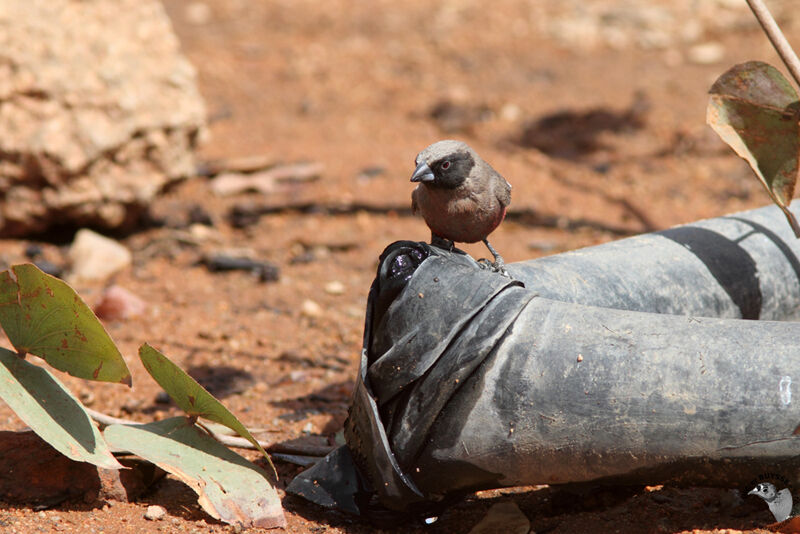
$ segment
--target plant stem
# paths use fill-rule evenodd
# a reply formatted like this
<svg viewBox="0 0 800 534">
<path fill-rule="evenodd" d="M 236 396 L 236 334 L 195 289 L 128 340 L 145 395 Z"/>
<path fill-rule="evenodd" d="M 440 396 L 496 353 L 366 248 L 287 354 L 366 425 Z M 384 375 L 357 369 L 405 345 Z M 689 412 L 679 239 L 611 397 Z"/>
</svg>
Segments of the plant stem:
<svg viewBox="0 0 800 534">
<path fill-rule="evenodd" d="M 324 456 L 333 450 L 334 446 L 325 446 L 285 443 L 270 443 L 258 440 L 259 444 L 265 449 L 270 452 L 274 452 L 310 456 Z M 90 417 L 101 425 L 106 426 L 114 424 L 133 425 L 139 425 L 144 424 L 134 421 L 115 417 L 87 408 L 85 408 Z M 218 441 L 226 446 L 245 449 L 256 450 L 256 447 L 246 439 L 236 436 L 230 436 L 213 433 L 209 434 Z"/>
<path fill-rule="evenodd" d="M 762 0 L 746 0 L 749 6 L 775 49 L 788 69 L 797 84 L 800 85 L 800 61 L 768 9 Z"/>
</svg>

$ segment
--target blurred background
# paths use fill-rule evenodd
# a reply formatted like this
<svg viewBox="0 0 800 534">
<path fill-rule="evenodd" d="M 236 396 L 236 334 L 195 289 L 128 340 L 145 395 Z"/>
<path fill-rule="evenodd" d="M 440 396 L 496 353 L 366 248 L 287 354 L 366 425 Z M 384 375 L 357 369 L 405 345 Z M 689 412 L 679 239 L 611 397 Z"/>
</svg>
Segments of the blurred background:
<svg viewBox="0 0 800 534">
<path fill-rule="evenodd" d="M 736 63 L 760 58 L 786 72 L 743 0 L 499 0 L 495 1 L 215 0 L 11 2 L 0 6 L 0 263 L 34 261 L 69 280 L 103 319 L 134 372 L 134 392 L 64 378 L 88 406 L 138 421 L 164 417 L 175 410 L 144 377 L 134 353 L 147 340 L 193 374 L 266 440 L 330 445 L 343 424 L 357 366 L 367 294 L 381 250 L 396 239 L 429 240 L 428 227 L 409 212 L 415 154 L 437 139 L 466 140 L 514 186 L 508 218 L 492 236 L 492 243 L 511 263 L 768 204 L 768 198 L 749 170 L 704 123 L 709 89 L 716 78 Z M 454 510 L 428 532 L 467 532 L 493 501 L 514 498 L 539 532 L 595 532 L 599 521 L 624 533 L 726 527 L 745 529 L 766 523 L 771 517 L 761 501 L 750 505 L 717 490 L 680 490 L 658 499 L 649 492 L 580 498 L 581 506 L 561 504 L 557 493 L 529 488 L 526 492 L 486 492 Z M 175 520 L 165 531 L 226 532 L 229 527 L 206 520 L 179 483 L 166 482 L 145 499 L 164 505 Z M 285 502 L 291 532 L 373 532 L 368 524 L 326 514 L 289 497 Z M 125 249 L 114 269 L 86 270 L 75 235 L 78 228 L 92 228 Z M 92 512 L 100 524 L 142 529 L 140 504 L 114 504 L 114 512 L 82 504 L 59 512 L 68 525 L 80 525 Z M 769 5 L 791 42 L 800 43 L 800 25 L 791 1 L 770 1 Z M 0 517 L 27 534 L 39 519 L 31 510 L 0 504 Z M 278 465 L 284 486 L 301 468 L 284 463 Z M 3 426 L 12 429 L 22 424 L 2 407 Z M 463 247 L 477 258 L 486 255 L 483 245 Z M 126 297 L 108 296 L 111 287 L 124 288 Z"/>
</svg>

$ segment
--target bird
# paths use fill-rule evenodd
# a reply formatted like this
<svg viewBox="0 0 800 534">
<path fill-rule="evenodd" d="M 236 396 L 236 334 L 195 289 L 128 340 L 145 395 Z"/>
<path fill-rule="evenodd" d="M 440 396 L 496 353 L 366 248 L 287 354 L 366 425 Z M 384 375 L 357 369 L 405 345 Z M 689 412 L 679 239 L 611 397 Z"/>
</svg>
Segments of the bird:
<svg viewBox="0 0 800 534">
<path fill-rule="evenodd" d="M 411 177 L 411 182 L 419 183 L 412 193 L 412 212 L 421 214 L 432 234 L 431 243 L 452 250 L 455 242 L 466 243 L 483 242 L 494 258 L 494 262 L 478 260 L 483 264 L 508 277 L 503 258 L 488 241 L 487 236 L 495 230 L 504 219 L 511 199 L 511 184 L 464 142 L 455 140 L 441 140 L 420 151 L 415 160 L 416 167 Z"/>
<path fill-rule="evenodd" d="M 786 520 L 790 515 L 792 511 L 792 505 L 793 499 L 790 491 L 787 487 L 777 492 L 775 485 L 769 482 L 763 482 L 756 485 L 752 490 L 748 492 L 748 495 L 756 495 L 762 498 L 766 502 L 776 521 L 781 522 Z"/>
</svg>

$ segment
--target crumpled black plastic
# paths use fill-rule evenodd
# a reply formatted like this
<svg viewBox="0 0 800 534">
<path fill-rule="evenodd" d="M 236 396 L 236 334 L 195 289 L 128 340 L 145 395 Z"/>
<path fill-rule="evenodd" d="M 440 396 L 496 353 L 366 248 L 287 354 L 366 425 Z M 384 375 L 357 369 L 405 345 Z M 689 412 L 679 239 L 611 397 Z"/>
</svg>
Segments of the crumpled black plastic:
<svg viewBox="0 0 800 534">
<path fill-rule="evenodd" d="M 400 241 L 388 246 L 381 256 L 377 274 L 369 293 L 360 370 L 345 430 L 347 445 L 296 478 L 288 489 L 322 504 L 374 516 L 379 507 L 425 515 L 445 501 L 445 495 L 424 494 L 413 481 L 410 472 L 419 477 L 415 462 L 427 444 L 427 437 L 436 424 L 442 411 L 456 395 L 466 397 L 482 393 L 464 388 L 469 378 L 493 352 L 521 309 L 535 295 L 525 290 L 523 284 L 488 270 L 460 251 L 449 251 L 418 242 Z M 461 472 L 449 470 L 428 476 L 443 477 L 476 476 L 472 469 Z M 480 485 L 486 486 L 487 473 L 480 473 Z M 322 468 L 328 474 L 324 477 L 315 476 Z M 454 480 L 454 487 L 463 487 L 466 483 Z"/>
</svg>

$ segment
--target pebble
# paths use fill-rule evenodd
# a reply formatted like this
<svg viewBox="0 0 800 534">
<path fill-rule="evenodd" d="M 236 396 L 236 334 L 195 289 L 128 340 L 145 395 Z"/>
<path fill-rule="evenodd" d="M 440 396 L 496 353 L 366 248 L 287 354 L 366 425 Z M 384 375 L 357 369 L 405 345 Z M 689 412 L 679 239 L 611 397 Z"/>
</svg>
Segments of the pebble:
<svg viewBox="0 0 800 534">
<path fill-rule="evenodd" d="M 100 318 L 109 321 L 125 320 L 137 316 L 142 315 L 146 309 L 147 305 L 144 300 L 121 286 L 116 285 L 112 285 L 103 292 L 100 302 L 95 306 L 94 313 Z"/>
<path fill-rule="evenodd" d="M 558 248 L 558 243 L 552 241 L 540 240 L 530 241 L 527 245 L 529 249 L 544 252 L 551 252 Z"/>
<path fill-rule="evenodd" d="M 280 274 L 280 270 L 278 266 L 270 262 L 258 260 L 246 257 L 236 257 L 221 253 L 211 255 L 205 258 L 204 262 L 209 271 L 213 272 L 237 270 L 249 271 L 257 274 L 261 282 L 278 281 Z"/>
<path fill-rule="evenodd" d="M 126 247 L 114 240 L 87 229 L 82 229 L 77 232 L 69 251 L 69 257 L 73 265 L 69 281 L 102 281 L 131 265 L 132 261 L 132 254 Z"/>
<path fill-rule="evenodd" d="M 688 51 L 688 58 L 691 63 L 702 65 L 708 65 L 718 63 L 723 60 L 725 53 L 725 48 L 721 43 L 712 41 L 692 46 Z"/>
<path fill-rule="evenodd" d="M 505 121 L 510 122 L 515 122 L 521 119 L 523 114 L 522 109 L 518 105 L 511 103 L 506 103 L 501 109 L 499 114 L 501 118 Z"/>
<path fill-rule="evenodd" d="M 144 518 L 151 521 L 155 521 L 162 520 L 166 515 L 166 511 L 163 507 L 156 505 L 149 505 L 144 515 Z"/>
<path fill-rule="evenodd" d="M 34 261 L 34 265 L 38 268 L 43 272 L 52 276 L 59 278 L 63 275 L 63 269 L 62 267 L 51 262 L 46 260 L 38 260 Z"/>
<path fill-rule="evenodd" d="M 185 7 L 184 13 L 188 22 L 194 25 L 203 25 L 209 23 L 212 17 L 212 13 L 210 7 L 206 3 L 197 1 L 199 2 L 192 2 Z"/>
<path fill-rule="evenodd" d="M 302 302 L 301 308 L 301 314 L 306 317 L 311 318 L 318 318 L 322 316 L 324 312 L 322 308 L 319 304 L 312 300 L 307 299 Z"/>
<path fill-rule="evenodd" d="M 343 283 L 337 280 L 333 280 L 335 281 L 328 282 L 324 287 L 325 292 L 331 295 L 342 295 L 345 291 L 345 287 Z"/>
<path fill-rule="evenodd" d="M 35 243 L 31 243 L 26 245 L 24 253 L 27 258 L 33 260 L 42 255 L 43 250 L 40 244 Z"/>
</svg>

